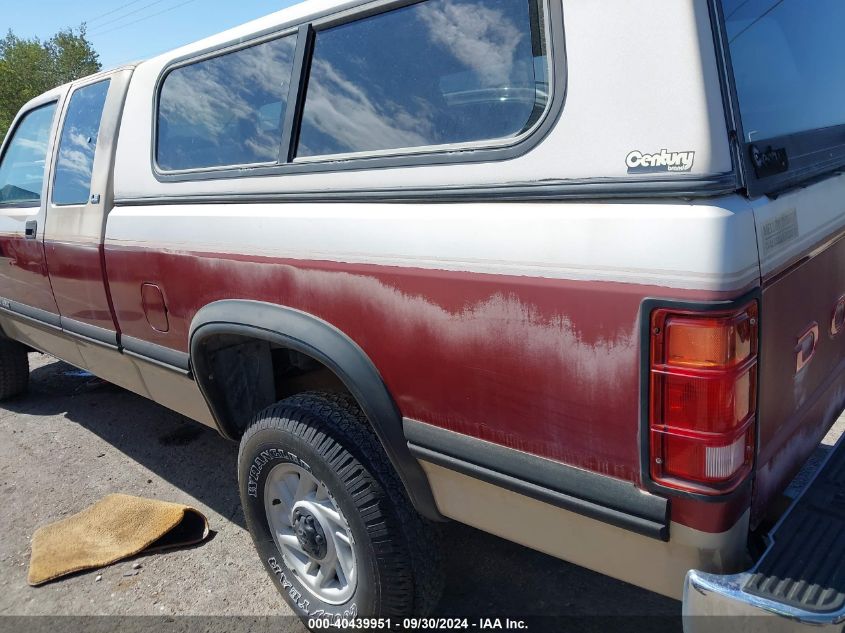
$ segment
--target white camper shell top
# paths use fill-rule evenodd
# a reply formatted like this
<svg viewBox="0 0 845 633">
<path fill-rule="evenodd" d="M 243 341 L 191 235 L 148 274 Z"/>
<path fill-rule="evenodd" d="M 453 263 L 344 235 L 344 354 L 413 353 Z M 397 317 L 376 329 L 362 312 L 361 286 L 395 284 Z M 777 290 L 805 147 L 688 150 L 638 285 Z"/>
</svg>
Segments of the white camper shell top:
<svg viewBox="0 0 845 633">
<path fill-rule="evenodd" d="M 521 138 L 466 147 L 401 149 L 346 157 L 323 157 L 313 170 L 306 163 L 316 161 L 297 158 L 293 169 L 269 173 L 246 169 L 222 178 L 213 173 L 174 181 L 155 167 L 155 126 L 158 92 L 164 77 L 173 67 L 273 37 L 296 33 L 298 28 L 310 23 L 316 31 L 410 4 L 402 1 L 312 0 L 138 64 L 127 95 L 115 166 L 115 201 L 200 195 L 217 196 L 237 192 L 242 195 L 370 192 L 375 191 L 438 191 L 547 186 L 563 183 L 600 185 L 607 182 L 700 183 L 721 183 L 724 192 L 735 182 L 707 0 L 661 0 L 644 4 L 615 0 L 599 3 L 588 0 L 542 0 L 551 72 L 550 103 L 542 123 Z M 668 156 L 670 160 L 640 159 L 634 167 L 632 156 Z M 372 162 L 386 155 L 390 160 L 385 165 Z M 495 156 L 484 152 L 512 148 Z"/>
</svg>

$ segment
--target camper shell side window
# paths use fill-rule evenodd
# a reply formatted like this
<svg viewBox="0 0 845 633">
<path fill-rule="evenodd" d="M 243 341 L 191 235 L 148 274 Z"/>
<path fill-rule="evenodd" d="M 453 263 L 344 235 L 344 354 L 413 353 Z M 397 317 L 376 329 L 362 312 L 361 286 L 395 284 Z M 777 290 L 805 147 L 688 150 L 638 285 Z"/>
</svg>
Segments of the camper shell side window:
<svg viewBox="0 0 845 633">
<path fill-rule="evenodd" d="M 157 86 L 153 132 L 153 167 L 158 180 L 171 181 L 268 175 L 272 174 L 512 158 L 530 149 L 529 138 L 538 143 L 551 121 L 550 113 L 563 104 L 562 80 L 556 75 L 562 68 L 562 16 L 559 0 L 421 0 L 417 2 L 401 1 L 324 17 L 305 24 L 259 35 L 255 40 L 178 60 L 164 69 Z"/>
</svg>

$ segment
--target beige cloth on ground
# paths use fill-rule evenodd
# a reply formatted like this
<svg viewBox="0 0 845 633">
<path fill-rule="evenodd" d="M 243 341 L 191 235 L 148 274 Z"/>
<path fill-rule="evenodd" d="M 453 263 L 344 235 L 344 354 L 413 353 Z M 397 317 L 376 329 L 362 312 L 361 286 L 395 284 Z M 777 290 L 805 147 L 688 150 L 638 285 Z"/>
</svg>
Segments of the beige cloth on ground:
<svg viewBox="0 0 845 633">
<path fill-rule="evenodd" d="M 138 554 L 200 543 L 208 537 L 210 532 L 206 517 L 195 509 L 185 505 L 119 494 L 111 494 L 80 513 L 38 529 L 33 536 L 28 581 L 30 585 L 36 586 L 79 571 L 103 567 Z"/>
</svg>

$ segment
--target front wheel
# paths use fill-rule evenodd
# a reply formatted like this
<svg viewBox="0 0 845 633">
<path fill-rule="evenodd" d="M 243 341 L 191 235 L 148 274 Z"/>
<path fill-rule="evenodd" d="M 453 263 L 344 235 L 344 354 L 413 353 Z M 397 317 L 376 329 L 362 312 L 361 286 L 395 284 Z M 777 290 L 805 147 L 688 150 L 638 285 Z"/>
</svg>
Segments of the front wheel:
<svg viewBox="0 0 845 633">
<path fill-rule="evenodd" d="M 240 494 L 248 527 L 263 563 L 290 606 L 306 623 L 311 618 L 399 617 L 425 614 L 439 598 L 440 581 L 436 526 L 422 519 L 411 506 L 400 481 L 360 409 L 348 395 L 312 392 L 290 397 L 259 413 L 242 438 L 238 461 Z"/>
</svg>

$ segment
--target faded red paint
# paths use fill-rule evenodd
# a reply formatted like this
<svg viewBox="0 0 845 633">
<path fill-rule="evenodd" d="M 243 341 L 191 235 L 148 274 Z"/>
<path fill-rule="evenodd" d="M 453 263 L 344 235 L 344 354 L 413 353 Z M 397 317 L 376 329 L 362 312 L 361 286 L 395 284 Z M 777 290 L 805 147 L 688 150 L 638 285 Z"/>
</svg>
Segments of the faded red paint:
<svg viewBox="0 0 845 633">
<path fill-rule="evenodd" d="M 705 502 L 694 499 L 681 497 L 673 498 L 671 502 L 671 515 L 674 522 L 695 528 L 704 532 L 717 533 L 725 532 L 734 526 L 737 520 L 749 509 L 751 500 L 751 490 L 747 486 L 739 492 L 730 497 L 727 501 L 713 501 Z"/>
<path fill-rule="evenodd" d="M 754 497 L 754 523 L 758 522 L 772 499 L 784 489 L 820 442 L 845 405 L 845 335 L 832 336 L 831 328 L 835 307 L 845 291 L 845 239 L 841 239 L 815 256 L 764 284 L 762 304 L 760 367 L 759 433 L 760 438 Z M 796 373 L 799 339 L 814 322 L 818 323 L 820 336 L 812 360 L 800 372 Z"/>
<path fill-rule="evenodd" d="M 114 331 L 116 328 L 109 302 L 103 271 L 102 254 L 102 245 L 95 243 L 65 242 L 46 240 L 44 244 L 50 280 L 58 309 L 62 316 L 95 326 Z"/>
<path fill-rule="evenodd" d="M 40 240 L 27 239 L 20 234 L 14 235 L 0 235 L 0 294 L 3 298 L 15 301 L 25 305 L 57 314 L 57 307 L 47 274 L 42 243 Z"/>
<path fill-rule="evenodd" d="M 725 298 L 722 294 L 603 282 L 586 282 L 323 262 L 310 262 L 202 253 L 161 252 L 108 245 L 105 249 L 110 285 L 119 325 L 124 334 L 187 352 L 190 322 L 198 310 L 212 301 L 235 298 L 258 300 L 294 307 L 324 319 L 351 337 L 370 357 L 383 376 L 403 415 L 468 435 L 614 477 L 640 484 L 639 443 L 639 307 L 645 297 L 705 300 Z M 142 284 L 157 283 L 167 295 L 170 332 L 156 332 L 143 316 Z M 705 510 L 683 514 L 691 524 L 713 525 L 713 504 Z M 727 505 L 721 518 L 727 521 L 742 513 Z"/>
</svg>

